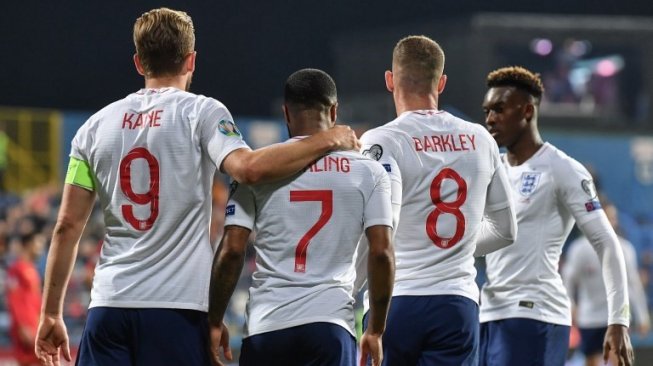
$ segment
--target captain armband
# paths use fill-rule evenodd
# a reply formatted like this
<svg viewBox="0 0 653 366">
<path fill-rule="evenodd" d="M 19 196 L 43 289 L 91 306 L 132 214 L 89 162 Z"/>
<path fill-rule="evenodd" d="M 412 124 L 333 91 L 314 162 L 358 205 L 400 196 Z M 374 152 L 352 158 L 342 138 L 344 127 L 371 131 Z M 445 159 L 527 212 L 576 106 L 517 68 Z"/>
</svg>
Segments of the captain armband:
<svg viewBox="0 0 653 366">
<path fill-rule="evenodd" d="M 69 163 L 65 180 L 65 183 L 75 185 L 90 191 L 95 191 L 95 182 L 89 166 L 87 162 L 71 157 Z"/>
</svg>

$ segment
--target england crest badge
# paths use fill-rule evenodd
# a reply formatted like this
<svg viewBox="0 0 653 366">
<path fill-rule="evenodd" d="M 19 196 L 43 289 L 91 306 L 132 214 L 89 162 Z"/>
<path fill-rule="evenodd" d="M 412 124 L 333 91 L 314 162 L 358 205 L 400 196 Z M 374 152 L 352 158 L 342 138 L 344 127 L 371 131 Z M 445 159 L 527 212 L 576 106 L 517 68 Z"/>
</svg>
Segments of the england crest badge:
<svg viewBox="0 0 653 366">
<path fill-rule="evenodd" d="M 541 172 L 525 172 L 522 173 L 519 191 L 522 196 L 527 197 L 531 196 L 533 194 L 539 183 L 541 175 Z"/>
</svg>

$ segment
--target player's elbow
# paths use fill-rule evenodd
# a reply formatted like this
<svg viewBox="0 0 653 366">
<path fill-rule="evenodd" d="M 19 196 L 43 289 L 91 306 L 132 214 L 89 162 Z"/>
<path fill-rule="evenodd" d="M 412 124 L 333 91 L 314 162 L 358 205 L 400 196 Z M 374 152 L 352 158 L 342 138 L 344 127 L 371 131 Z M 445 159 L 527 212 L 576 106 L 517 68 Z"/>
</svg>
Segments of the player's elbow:
<svg viewBox="0 0 653 366">
<path fill-rule="evenodd" d="M 253 154 L 248 154 L 240 165 L 238 171 L 234 175 L 234 179 L 236 179 L 239 183 L 249 185 L 260 183 L 263 181 L 265 173 L 265 168 L 261 167 L 257 160 Z"/>
</svg>

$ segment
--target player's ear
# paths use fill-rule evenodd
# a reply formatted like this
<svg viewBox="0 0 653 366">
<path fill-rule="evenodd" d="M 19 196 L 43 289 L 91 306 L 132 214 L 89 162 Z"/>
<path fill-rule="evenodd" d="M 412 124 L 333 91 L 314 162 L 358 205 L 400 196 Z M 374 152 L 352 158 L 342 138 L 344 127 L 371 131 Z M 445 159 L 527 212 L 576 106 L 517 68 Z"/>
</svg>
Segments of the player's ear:
<svg viewBox="0 0 653 366">
<path fill-rule="evenodd" d="M 525 120 L 529 122 L 533 119 L 534 113 L 535 111 L 534 106 L 532 103 L 528 103 L 525 105 L 524 118 Z"/>
<path fill-rule="evenodd" d="M 285 119 L 287 125 L 290 126 L 290 121 L 288 109 L 286 105 L 287 104 L 282 104 L 282 110 L 284 115 L 284 119 Z"/>
<path fill-rule="evenodd" d="M 385 72 L 385 81 L 387 90 L 392 93 L 393 92 L 395 87 L 394 84 L 393 76 L 393 72 L 389 70 L 388 70 L 386 71 Z"/>
<path fill-rule="evenodd" d="M 194 72 L 195 68 L 196 52 L 195 50 L 187 55 L 185 62 L 185 68 L 187 72 Z"/>
<path fill-rule="evenodd" d="M 145 72 L 140 60 L 138 54 L 134 54 L 133 58 L 135 66 L 137 71 L 141 76 L 145 76 Z"/>
<path fill-rule="evenodd" d="M 437 93 L 440 94 L 444 91 L 447 79 L 447 75 L 445 74 L 443 74 L 440 78 L 438 82 L 437 89 Z"/>
<path fill-rule="evenodd" d="M 331 106 L 329 111 L 330 113 L 330 127 L 332 127 L 334 126 L 337 119 L 337 110 L 338 104 L 337 102 Z"/>
</svg>

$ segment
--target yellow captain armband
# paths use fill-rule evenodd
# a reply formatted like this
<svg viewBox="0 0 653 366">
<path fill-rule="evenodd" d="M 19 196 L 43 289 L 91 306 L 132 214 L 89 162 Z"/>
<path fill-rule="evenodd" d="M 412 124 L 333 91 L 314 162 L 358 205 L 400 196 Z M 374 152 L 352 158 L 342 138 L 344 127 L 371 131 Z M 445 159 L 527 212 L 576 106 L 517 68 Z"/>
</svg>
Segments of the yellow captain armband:
<svg viewBox="0 0 653 366">
<path fill-rule="evenodd" d="M 87 162 L 71 157 L 69 163 L 65 180 L 65 183 L 75 185 L 80 187 L 91 191 L 95 191 L 95 182 L 89 166 Z"/>
</svg>

